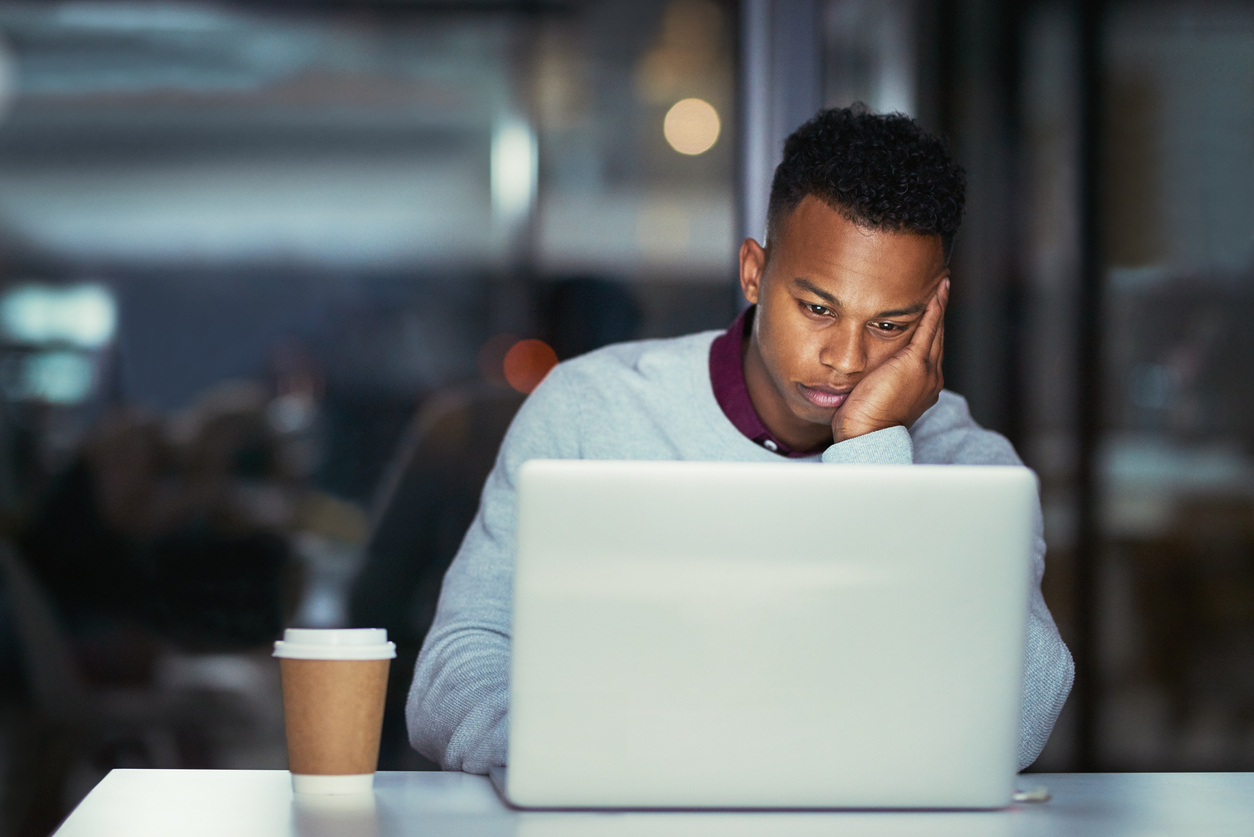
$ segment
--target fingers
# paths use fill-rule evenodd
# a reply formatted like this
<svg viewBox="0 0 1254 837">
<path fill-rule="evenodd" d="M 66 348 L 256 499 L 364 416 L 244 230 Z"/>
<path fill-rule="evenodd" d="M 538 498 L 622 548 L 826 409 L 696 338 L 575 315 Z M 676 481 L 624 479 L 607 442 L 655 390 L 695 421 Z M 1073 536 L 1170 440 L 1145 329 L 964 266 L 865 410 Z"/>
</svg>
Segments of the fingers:
<svg viewBox="0 0 1254 837">
<path fill-rule="evenodd" d="M 907 347 L 908 351 L 926 362 L 930 362 L 937 335 L 943 320 L 944 305 L 948 295 L 948 279 L 944 279 L 928 303 L 923 316 Z"/>
<path fill-rule="evenodd" d="M 933 393 L 938 396 L 944 385 L 943 370 L 942 365 L 943 357 L 944 331 L 943 325 L 934 343 L 934 355 L 931 361 L 929 370 L 933 381 Z"/>
<path fill-rule="evenodd" d="M 931 402 L 934 404 L 943 388 L 943 377 L 942 366 L 944 343 L 944 327 L 943 316 L 948 300 L 949 279 L 945 279 L 937 291 L 934 301 L 939 313 L 931 342 L 928 347 L 927 358 L 925 365 L 925 373 L 928 379 Z"/>
<path fill-rule="evenodd" d="M 944 336 L 944 313 L 948 303 L 949 280 L 945 279 L 939 289 L 935 298 L 939 311 L 928 355 L 929 364 L 938 371 L 943 358 Z"/>
</svg>

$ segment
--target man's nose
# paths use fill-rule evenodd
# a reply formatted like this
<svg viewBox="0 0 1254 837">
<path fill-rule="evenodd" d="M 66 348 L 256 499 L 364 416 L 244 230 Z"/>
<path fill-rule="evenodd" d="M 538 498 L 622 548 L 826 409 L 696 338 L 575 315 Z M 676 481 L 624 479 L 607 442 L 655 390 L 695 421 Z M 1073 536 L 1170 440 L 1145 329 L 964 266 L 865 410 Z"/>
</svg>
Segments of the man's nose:
<svg viewBox="0 0 1254 837">
<path fill-rule="evenodd" d="M 865 370 L 866 362 L 865 330 L 858 325 L 847 321 L 835 324 L 829 331 L 828 338 L 820 352 L 820 361 L 826 366 L 845 376 L 857 375 Z"/>
</svg>

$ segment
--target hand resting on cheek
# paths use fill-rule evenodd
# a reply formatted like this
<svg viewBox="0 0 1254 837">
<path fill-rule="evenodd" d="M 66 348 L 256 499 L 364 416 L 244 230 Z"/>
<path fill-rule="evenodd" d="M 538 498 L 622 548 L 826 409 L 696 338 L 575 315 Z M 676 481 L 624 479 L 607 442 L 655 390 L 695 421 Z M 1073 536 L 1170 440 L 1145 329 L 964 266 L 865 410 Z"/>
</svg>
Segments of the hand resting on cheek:
<svg viewBox="0 0 1254 837">
<path fill-rule="evenodd" d="M 944 340 L 943 318 L 949 295 L 950 280 L 945 278 L 929 301 L 918 327 L 907 344 L 897 353 L 866 375 L 855 387 L 833 416 L 832 425 L 833 441 L 839 442 L 897 425 L 909 427 L 928 409 L 936 403 L 943 386 L 942 364 Z"/>
</svg>

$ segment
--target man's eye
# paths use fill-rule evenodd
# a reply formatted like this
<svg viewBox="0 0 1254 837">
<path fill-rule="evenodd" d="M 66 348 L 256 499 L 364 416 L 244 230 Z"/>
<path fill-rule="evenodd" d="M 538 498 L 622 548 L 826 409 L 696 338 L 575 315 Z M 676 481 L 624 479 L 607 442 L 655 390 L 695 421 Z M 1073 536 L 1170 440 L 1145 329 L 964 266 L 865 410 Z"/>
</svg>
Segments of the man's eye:
<svg viewBox="0 0 1254 837">
<path fill-rule="evenodd" d="M 817 304 L 803 303 L 806 310 L 815 315 L 820 316 L 826 316 L 830 314 L 830 310 L 825 307 Z"/>
<path fill-rule="evenodd" d="M 870 324 L 875 328 L 882 331 L 896 333 L 904 330 L 905 326 L 896 323 L 886 322 L 879 322 Z"/>
</svg>

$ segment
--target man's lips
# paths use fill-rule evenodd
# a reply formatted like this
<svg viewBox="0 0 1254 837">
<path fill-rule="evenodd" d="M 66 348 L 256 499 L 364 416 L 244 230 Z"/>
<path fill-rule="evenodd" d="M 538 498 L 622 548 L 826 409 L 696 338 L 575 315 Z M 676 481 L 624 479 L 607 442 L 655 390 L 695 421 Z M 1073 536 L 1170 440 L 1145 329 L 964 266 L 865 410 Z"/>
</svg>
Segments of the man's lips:
<svg viewBox="0 0 1254 837">
<path fill-rule="evenodd" d="M 835 409 L 841 406 L 853 388 L 837 388 L 825 386 L 809 386 L 802 384 L 797 385 L 805 398 L 815 405 L 825 409 Z"/>
</svg>

